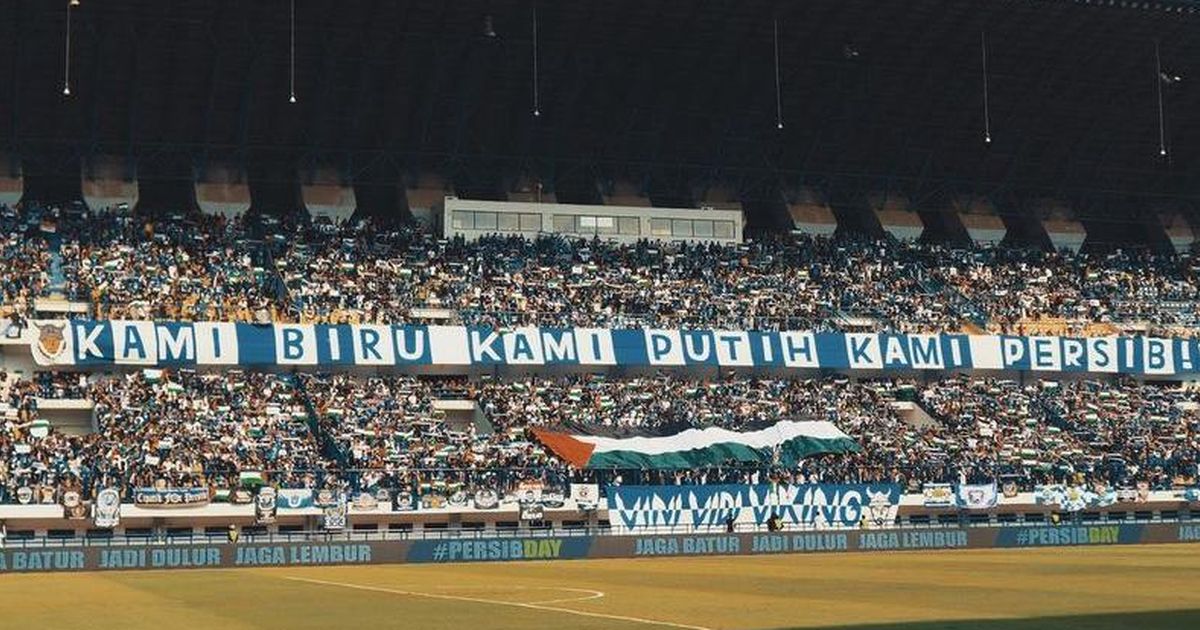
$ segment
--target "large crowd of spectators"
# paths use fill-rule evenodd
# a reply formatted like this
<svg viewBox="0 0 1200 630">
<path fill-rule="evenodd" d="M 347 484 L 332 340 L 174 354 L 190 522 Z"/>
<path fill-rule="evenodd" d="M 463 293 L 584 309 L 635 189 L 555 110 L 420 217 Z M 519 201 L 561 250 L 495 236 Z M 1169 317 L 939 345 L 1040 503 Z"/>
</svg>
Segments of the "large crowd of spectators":
<svg viewBox="0 0 1200 630">
<path fill-rule="evenodd" d="M 316 485 L 320 473 L 334 468 L 325 461 L 309 424 L 307 408 L 285 377 L 232 371 L 216 374 L 174 371 L 147 370 L 118 376 L 93 378 L 77 375 L 31 381 L 0 380 L 0 415 L 5 422 L 0 440 L 0 490 L 11 500 L 20 487 L 50 487 L 77 483 L 88 492 L 107 484 L 121 485 L 126 491 L 141 487 L 155 487 L 229 489 L 237 486 L 243 473 L 265 474 L 269 481 L 286 486 L 304 487 Z M 81 398 L 94 404 L 93 428 L 70 435 L 53 427 L 38 414 L 38 398 Z"/>
<path fill-rule="evenodd" d="M 212 484 L 215 480 L 230 488 L 240 472 L 270 472 L 273 480 L 286 486 L 304 482 L 305 476 L 323 468 L 317 442 L 309 427 L 307 409 L 287 380 L 280 376 L 232 371 L 215 374 L 202 374 L 186 371 L 165 372 L 145 371 L 103 381 L 93 388 L 98 433 L 106 442 L 97 456 L 101 465 L 110 467 L 136 487 L 150 487 L 163 478 L 173 487 Z"/>
<path fill-rule="evenodd" d="M 700 382 L 663 375 L 616 379 L 582 376 L 491 383 L 481 389 L 481 404 L 498 428 L 553 425 L 577 431 L 613 433 L 653 430 L 672 432 L 695 426 L 718 426 L 741 430 L 793 418 L 829 419 L 863 446 L 858 454 L 817 457 L 802 462 L 795 470 L 779 471 L 795 481 L 843 482 L 894 481 L 914 489 L 926 482 L 984 482 L 997 479 L 1011 480 L 1024 488 L 1069 480 L 1080 474 L 1111 484 L 1127 484 L 1137 479 L 1162 489 L 1195 478 L 1200 455 L 1200 394 L 1158 385 L 1085 381 L 1017 383 L 1013 381 L 957 377 L 921 384 L 892 380 L 854 382 L 846 379 L 783 380 L 737 379 Z M 709 475 L 712 471 L 672 471 L 669 475 L 686 478 Z M 894 403 L 915 402 L 918 410 Z"/>
<path fill-rule="evenodd" d="M 1007 380 L 958 377 L 927 385 L 920 393 L 925 406 L 936 416 L 959 450 L 959 472 L 965 480 L 1010 478 L 1027 484 L 1061 482 L 1077 474 L 1112 485 L 1124 485 L 1137 478 L 1160 490 L 1195 482 L 1200 461 L 1200 394 L 1176 387 L 1125 381 L 1115 383 L 1088 380 L 1038 381 L 1023 385 Z"/>
<path fill-rule="evenodd" d="M 1049 319 L 1094 323 L 1117 322 L 1140 322 L 1167 327 L 1200 325 L 1200 265 L 1193 265 L 1191 259 L 1152 253 L 1120 251 L 1095 255 L 999 248 L 973 249 L 947 249 L 927 246 L 935 255 L 929 256 L 927 271 L 931 277 L 963 294 L 1002 330 L 1017 330 L 1023 321 Z"/>
<path fill-rule="evenodd" d="M 35 217 L 0 204 L 0 275 L 0 317 L 13 316 L 23 316 L 32 313 L 35 298 L 44 293 L 48 285 L 49 253 L 43 242 L 36 234 L 40 227 Z"/>
<path fill-rule="evenodd" d="M 998 331 L 1042 330 L 1047 321 L 1083 335 L 1094 324 L 1146 325 L 1176 331 L 1200 325 L 1200 269 L 1189 256 L 1123 251 L 1097 254 L 986 247 L 962 247 L 868 239 L 780 236 L 731 245 L 648 242 L 621 244 L 544 235 L 535 239 L 494 236 L 471 242 L 439 238 L 411 226 L 384 227 L 365 220 L 333 224 L 265 218 L 229 219 L 196 215 L 138 218 L 127 211 L 53 212 L 53 240 L 38 231 L 45 214 L 0 208 L 0 312 L 32 313 L 33 298 L 55 292 L 89 303 L 96 317 L 376 323 L 427 321 L 504 326 L 676 327 L 710 329 L 830 329 L 956 330 L 970 324 Z"/>
<path fill-rule="evenodd" d="M 341 467 L 355 472 L 346 479 L 367 490 L 378 487 L 405 488 L 431 482 L 477 485 L 484 482 L 504 487 L 532 476 L 564 472 L 563 467 L 543 446 L 529 439 L 527 431 L 533 422 L 519 425 L 482 421 L 460 405 L 436 405 L 435 401 L 482 401 L 488 391 L 461 379 L 433 379 L 408 376 L 377 376 L 362 378 L 345 375 L 301 375 L 302 389 L 312 402 L 321 433 L 332 448 L 328 451 Z"/>
<path fill-rule="evenodd" d="M 100 318 L 241 321 L 269 321 L 276 318 L 278 305 L 271 290 L 271 272 L 266 268 L 261 247 L 249 238 L 245 225 L 221 216 L 198 216 L 141 222 L 126 214 L 102 213 L 87 220 L 87 230 L 70 236 L 61 246 L 63 272 L 66 279 L 65 293 L 70 297 L 90 302 Z"/>
<path fill-rule="evenodd" d="M 365 489 L 520 479 L 524 475 L 589 476 L 603 481 L 682 483 L 761 480 L 765 474 L 797 481 L 894 481 L 914 488 L 931 481 L 1010 480 L 1025 488 L 1082 476 L 1114 484 L 1144 481 L 1160 489 L 1195 479 L 1200 435 L 1196 395 L 1185 390 L 1132 382 L 1072 380 L 1026 382 L 953 376 L 930 382 L 726 378 L 699 379 L 677 375 L 563 376 L 467 381 L 410 376 L 316 375 L 280 376 L 234 371 L 217 374 L 149 370 L 122 375 L 39 374 L 21 382 L 0 372 L 0 499 L 11 500 L 20 487 L 40 496 L 69 487 L 92 491 L 100 484 L 231 487 L 248 471 L 285 486 L 313 486 L 335 480 Z M 951 330 L 973 326 L 1011 332 L 1057 331 L 1088 334 L 1093 326 L 1141 324 L 1191 335 L 1200 325 L 1200 270 L 1189 257 L 1132 251 L 1091 254 L 792 236 L 728 245 L 642 242 L 624 245 L 559 237 L 442 239 L 410 227 L 188 216 L 141 218 L 127 212 L 0 207 L 0 318 L 34 316 L 34 299 L 48 295 L 89 302 L 92 316 L 104 318 L 362 323 L 427 321 L 508 327 L 515 325 L 743 329 Z M 827 418 L 863 445 L 860 453 L 809 458 L 790 471 L 733 467 L 665 472 L 572 470 L 533 438 L 529 427 L 546 426 L 616 434 L 710 426 L 744 429 L 792 418 Z M 94 429 L 69 435 L 41 418 L 39 399 L 87 399 L 95 405 Z"/>
<path fill-rule="evenodd" d="M 314 487 L 335 480 L 363 490 L 408 488 L 431 482 L 510 485 L 527 477 L 587 478 L 606 483 L 756 482 L 769 478 L 801 482 L 896 482 L 915 492 L 926 482 L 1012 482 L 1022 489 L 1083 478 L 1121 488 L 1143 481 L 1158 490 L 1195 484 L 1200 460 L 1200 393 L 1174 386 L 1123 381 L 1016 381 L 958 376 L 926 383 L 891 380 L 855 381 L 843 378 L 783 380 L 734 377 L 699 380 L 663 374 L 616 378 L 593 375 L 471 380 L 407 376 L 309 375 L 286 377 L 236 371 L 219 374 L 149 370 L 120 376 L 42 375 L 31 382 L 0 378 L 0 489 L 10 501 L 19 487 L 49 490 L 75 483 L 87 490 L 115 481 L 128 489 L 149 486 L 231 488 L 248 471 L 284 487 Z M 690 470 L 575 470 L 538 442 L 530 430 L 534 426 L 612 435 L 669 434 L 688 428 L 714 426 L 742 430 L 765 427 L 784 419 L 828 419 L 863 447 L 859 453 L 810 457 L 793 467 L 726 465 Z M 78 397 L 95 403 L 95 431 L 66 436 L 38 418 L 38 399 Z"/>
<path fill-rule="evenodd" d="M 438 239 L 411 229 L 384 232 L 369 229 L 319 232 L 307 230 L 286 240 L 293 244 L 276 262 L 304 320 L 346 322 L 378 321 L 401 322 L 413 320 L 415 308 L 446 309 L 462 323 L 501 326 L 516 325 L 746 329 L 827 329 L 852 316 L 866 317 L 896 329 L 954 327 L 959 316 L 933 291 L 921 285 L 918 259 L 904 246 L 886 241 L 840 241 L 802 237 L 729 245 L 643 242 L 627 245 L 544 236 L 536 239 L 494 236 L 468 243 L 460 239 Z"/>
</svg>

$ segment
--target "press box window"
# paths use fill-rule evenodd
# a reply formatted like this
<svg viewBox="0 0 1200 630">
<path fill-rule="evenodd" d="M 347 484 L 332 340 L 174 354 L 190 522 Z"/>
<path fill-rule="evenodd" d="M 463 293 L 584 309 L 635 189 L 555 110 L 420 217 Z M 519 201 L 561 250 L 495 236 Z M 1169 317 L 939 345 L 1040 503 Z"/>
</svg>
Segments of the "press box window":
<svg viewBox="0 0 1200 630">
<path fill-rule="evenodd" d="M 541 231 L 542 223 L 541 215 L 522 213 L 519 218 L 520 230 L 526 232 L 537 232 Z"/>
<path fill-rule="evenodd" d="M 734 238 L 734 223 L 731 221 L 713 221 L 713 236 L 717 238 L 726 239 L 730 239 Z"/>
<path fill-rule="evenodd" d="M 612 233 L 616 231 L 614 217 L 581 216 L 579 218 L 580 231 L 590 233 Z"/>
<path fill-rule="evenodd" d="M 474 226 L 476 230 L 481 230 L 496 231 L 497 227 L 497 214 L 490 212 L 475 212 L 475 224 Z"/>
<path fill-rule="evenodd" d="M 618 218 L 619 232 L 622 235 L 630 235 L 635 236 L 640 234 L 640 220 L 636 217 L 622 217 Z"/>
<path fill-rule="evenodd" d="M 672 221 L 672 225 L 671 230 L 672 236 L 679 237 L 689 237 L 693 236 L 693 228 L 691 220 L 683 220 L 677 219 Z"/>
<path fill-rule="evenodd" d="M 519 230 L 519 215 L 512 213 L 502 213 L 498 215 L 498 230 L 502 232 L 513 232 Z"/>
<path fill-rule="evenodd" d="M 650 231 L 652 236 L 658 236 L 667 237 L 671 236 L 671 222 L 667 219 L 654 219 L 653 217 L 650 221 Z"/>
<path fill-rule="evenodd" d="M 474 213 L 469 211 L 454 211 L 452 217 L 452 228 L 458 230 L 469 229 L 473 229 L 474 225 Z"/>
<path fill-rule="evenodd" d="M 709 238 L 713 236 L 713 222 L 706 220 L 697 220 L 693 222 L 694 232 L 694 236 Z"/>
<path fill-rule="evenodd" d="M 553 228 L 556 233 L 574 233 L 576 230 L 576 217 L 572 215 L 554 215 L 552 221 Z"/>
</svg>

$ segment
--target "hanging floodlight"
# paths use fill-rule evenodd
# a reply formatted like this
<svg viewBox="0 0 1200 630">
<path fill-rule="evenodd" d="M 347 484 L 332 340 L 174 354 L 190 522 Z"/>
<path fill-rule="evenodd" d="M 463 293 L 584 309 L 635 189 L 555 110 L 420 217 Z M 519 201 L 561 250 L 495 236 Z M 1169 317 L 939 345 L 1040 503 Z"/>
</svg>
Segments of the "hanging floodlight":
<svg viewBox="0 0 1200 630">
<path fill-rule="evenodd" d="M 1156 81 L 1159 129 L 1159 156 L 1166 157 L 1168 153 L 1166 141 L 1165 118 L 1165 111 L 1163 95 L 1163 86 L 1164 82 L 1161 78 L 1166 75 L 1162 72 L 1159 41 L 1155 39 Z"/>
<path fill-rule="evenodd" d="M 533 117 L 540 117 L 541 113 L 540 110 L 538 80 L 538 26 L 537 7 L 534 3 L 532 14 L 532 79 L 533 113 Z"/>
<path fill-rule="evenodd" d="M 295 0 L 291 0 L 290 5 L 290 55 L 289 78 L 289 103 L 295 104 L 297 101 L 295 91 L 295 41 L 296 37 L 295 28 Z"/>
<path fill-rule="evenodd" d="M 71 32 L 71 10 L 73 6 L 78 6 L 80 0 L 69 0 L 67 4 L 65 40 L 65 45 L 63 91 L 63 96 L 70 96 L 70 54 Z"/>
<path fill-rule="evenodd" d="M 987 51 L 986 32 L 981 32 L 981 51 L 983 78 L 983 95 L 984 131 L 984 142 L 989 145 L 992 141 L 990 127 L 989 80 L 987 62 Z"/>
<path fill-rule="evenodd" d="M 775 18 L 773 25 L 774 27 L 774 71 L 775 89 L 777 116 L 777 129 L 781 130 L 784 126 L 782 117 L 781 96 L 780 66 L 779 59 L 779 39 L 778 18 Z"/>
</svg>

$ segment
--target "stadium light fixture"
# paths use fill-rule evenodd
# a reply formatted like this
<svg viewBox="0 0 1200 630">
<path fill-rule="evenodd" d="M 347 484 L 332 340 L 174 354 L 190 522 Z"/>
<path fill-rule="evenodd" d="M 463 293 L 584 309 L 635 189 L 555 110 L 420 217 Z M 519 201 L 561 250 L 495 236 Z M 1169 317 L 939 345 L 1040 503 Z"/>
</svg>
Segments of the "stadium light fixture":
<svg viewBox="0 0 1200 630">
<path fill-rule="evenodd" d="M 70 96 L 70 63 L 71 23 L 72 7 L 78 6 L 80 0 L 68 0 L 66 11 L 66 20 L 65 41 L 64 45 L 65 49 L 64 61 L 63 96 Z"/>
<path fill-rule="evenodd" d="M 1156 39 L 1154 43 L 1155 49 L 1156 73 L 1157 103 L 1158 107 L 1160 156 L 1167 157 L 1166 132 L 1165 109 L 1163 95 L 1163 90 L 1164 78 L 1168 76 L 1162 71 L 1160 47 L 1160 42 Z"/>
<path fill-rule="evenodd" d="M 538 79 L 538 27 L 537 6 L 535 2 L 532 11 L 532 80 L 533 114 L 534 117 L 540 117 L 541 114 L 540 109 Z"/>
<path fill-rule="evenodd" d="M 774 70 L 775 90 L 777 114 L 777 123 L 776 128 L 781 131 L 783 127 L 781 100 L 781 87 L 780 74 L 779 51 L 779 29 L 778 18 L 775 18 L 773 25 L 774 47 Z"/>
<path fill-rule="evenodd" d="M 989 83 L 987 60 L 987 46 L 986 33 L 984 30 L 981 34 L 981 48 L 983 83 L 983 108 L 985 132 L 984 137 L 986 145 L 991 143 L 990 124 Z"/>
<path fill-rule="evenodd" d="M 294 104 L 297 102 L 295 91 L 295 41 L 296 37 L 295 28 L 295 0 L 291 0 L 290 5 L 290 52 L 289 75 L 289 103 Z"/>
</svg>

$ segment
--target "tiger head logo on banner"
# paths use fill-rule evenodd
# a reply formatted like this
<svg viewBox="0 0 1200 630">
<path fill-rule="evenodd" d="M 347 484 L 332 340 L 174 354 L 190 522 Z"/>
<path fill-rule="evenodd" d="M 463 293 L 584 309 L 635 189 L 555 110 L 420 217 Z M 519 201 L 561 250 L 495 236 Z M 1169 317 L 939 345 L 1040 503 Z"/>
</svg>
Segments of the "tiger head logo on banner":
<svg viewBox="0 0 1200 630">
<path fill-rule="evenodd" d="M 65 324 L 49 324 L 35 323 L 38 333 L 36 344 L 36 349 L 43 359 L 42 363 L 52 363 L 61 356 L 66 348 Z"/>
</svg>

